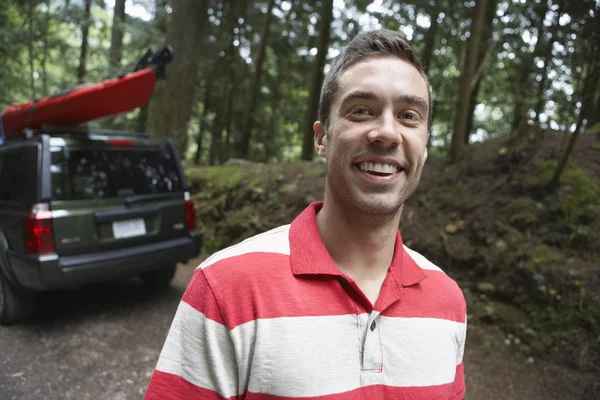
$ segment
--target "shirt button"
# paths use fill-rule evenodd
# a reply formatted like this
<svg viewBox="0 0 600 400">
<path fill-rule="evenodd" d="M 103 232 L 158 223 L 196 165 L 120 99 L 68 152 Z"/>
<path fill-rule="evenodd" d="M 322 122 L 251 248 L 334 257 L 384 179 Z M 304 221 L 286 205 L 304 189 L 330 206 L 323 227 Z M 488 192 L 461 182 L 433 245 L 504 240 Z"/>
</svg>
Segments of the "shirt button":
<svg viewBox="0 0 600 400">
<path fill-rule="evenodd" d="M 370 327 L 370 330 L 373 331 L 375 330 L 377 325 L 376 326 L 376 321 L 373 321 Z"/>
</svg>

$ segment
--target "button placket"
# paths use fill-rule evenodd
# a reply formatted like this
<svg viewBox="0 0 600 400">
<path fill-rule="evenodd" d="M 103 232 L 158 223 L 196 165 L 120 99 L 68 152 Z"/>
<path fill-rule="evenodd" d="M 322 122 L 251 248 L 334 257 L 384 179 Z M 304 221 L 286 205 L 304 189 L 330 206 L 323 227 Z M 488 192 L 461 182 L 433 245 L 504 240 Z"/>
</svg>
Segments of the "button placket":
<svg viewBox="0 0 600 400">
<path fill-rule="evenodd" d="M 364 331 L 362 355 L 362 368 L 363 372 L 380 373 L 383 367 L 382 362 L 382 353 L 381 338 L 379 330 L 380 329 L 379 325 L 380 313 L 377 311 L 372 311 L 368 318 L 367 322 L 365 325 L 366 329 Z"/>
</svg>

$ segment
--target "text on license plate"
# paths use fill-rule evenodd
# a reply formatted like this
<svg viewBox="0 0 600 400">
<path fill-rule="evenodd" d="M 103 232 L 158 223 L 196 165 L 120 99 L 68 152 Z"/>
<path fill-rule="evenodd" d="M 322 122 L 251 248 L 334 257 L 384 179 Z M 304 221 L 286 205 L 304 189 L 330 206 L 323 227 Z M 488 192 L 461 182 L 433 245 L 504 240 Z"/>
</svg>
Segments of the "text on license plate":
<svg viewBox="0 0 600 400">
<path fill-rule="evenodd" d="M 144 219 L 140 218 L 138 219 L 134 219 L 122 221 L 114 221 L 112 225 L 114 238 L 117 239 L 126 238 L 144 235 L 146 234 L 146 228 Z"/>
</svg>

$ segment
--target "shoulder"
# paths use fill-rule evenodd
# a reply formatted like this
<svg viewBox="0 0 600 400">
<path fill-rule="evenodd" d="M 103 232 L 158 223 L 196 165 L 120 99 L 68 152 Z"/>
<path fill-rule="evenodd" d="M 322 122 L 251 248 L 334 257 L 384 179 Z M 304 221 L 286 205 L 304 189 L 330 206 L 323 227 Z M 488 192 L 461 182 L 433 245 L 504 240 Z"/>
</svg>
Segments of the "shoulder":
<svg viewBox="0 0 600 400">
<path fill-rule="evenodd" d="M 244 240 L 235 245 L 226 248 L 212 255 L 198 266 L 195 271 L 187 291 L 189 298 L 206 296 L 209 292 L 214 299 L 224 324 L 231 329 L 243 323 L 256 319 L 258 312 L 265 312 L 272 303 L 281 297 L 281 291 L 291 287 L 293 278 L 289 264 L 289 225 L 284 225 Z"/>
<path fill-rule="evenodd" d="M 209 257 L 197 267 L 201 269 L 207 269 L 217 265 L 228 264 L 222 262 L 229 260 L 241 261 L 248 258 L 254 254 L 259 253 L 266 255 L 269 254 L 280 254 L 288 257 L 290 253 L 289 238 L 289 231 L 290 225 L 283 225 L 249 238 L 239 243 L 218 251 Z"/>
<path fill-rule="evenodd" d="M 210 286 L 216 291 L 227 290 L 233 286 L 240 287 L 254 286 L 253 283 L 262 285 L 266 282 L 270 282 L 280 275 L 285 275 L 289 270 L 289 256 L 290 252 L 289 239 L 289 225 L 283 225 L 254 236 L 234 245 L 221 250 L 211 256 L 199 265 L 196 272 L 201 273 L 205 276 Z"/>
<path fill-rule="evenodd" d="M 420 268 L 421 268 L 427 277 L 423 282 L 423 285 L 427 288 L 434 290 L 447 299 L 449 297 L 454 299 L 454 304 L 461 309 L 465 309 L 466 307 L 464 295 L 458 283 L 439 267 L 424 256 L 416 251 L 404 246 L 405 252 L 416 264 Z"/>
</svg>

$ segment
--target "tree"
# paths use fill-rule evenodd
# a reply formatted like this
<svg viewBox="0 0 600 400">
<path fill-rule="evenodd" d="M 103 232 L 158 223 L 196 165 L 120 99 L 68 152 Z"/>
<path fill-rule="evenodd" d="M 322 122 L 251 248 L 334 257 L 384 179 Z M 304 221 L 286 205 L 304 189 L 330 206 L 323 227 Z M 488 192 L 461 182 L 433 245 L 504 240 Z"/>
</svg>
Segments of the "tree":
<svg viewBox="0 0 600 400">
<path fill-rule="evenodd" d="M 430 1 L 428 4 L 429 8 L 430 26 L 426 33 L 425 38 L 425 44 L 421 59 L 425 68 L 425 72 L 429 71 L 435 45 L 435 42 L 439 25 L 439 15 L 441 11 L 442 5 L 442 1 Z"/>
<path fill-rule="evenodd" d="M 111 71 L 110 75 L 112 75 L 120 69 L 123 47 L 123 41 L 125 22 L 126 15 L 125 12 L 125 0 L 115 0 L 112 28 L 111 41 L 109 57 L 109 64 Z"/>
<path fill-rule="evenodd" d="M 185 158 L 188 142 L 188 126 L 194 105 L 199 64 L 201 57 L 202 30 L 206 19 L 206 1 L 172 0 L 172 12 L 166 35 L 166 43 L 172 46 L 174 50 L 174 61 L 167 66 L 167 79 L 158 83 L 148 109 L 147 131 L 156 136 L 169 137 L 173 140 L 178 151 Z"/>
<path fill-rule="evenodd" d="M 485 68 L 488 61 L 496 51 L 499 43 L 492 39 L 492 35 L 494 28 L 493 23 L 496 12 L 496 6 L 497 0 L 490 0 L 485 15 L 484 25 L 482 29 L 482 36 L 480 40 L 477 59 L 477 66 L 473 77 L 471 81 L 471 91 L 469 104 L 467 125 L 465 130 L 464 141 L 465 145 L 469 144 L 471 135 L 473 128 L 474 113 L 478 102 L 478 96 L 481 84 L 483 80 Z"/>
<path fill-rule="evenodd" d="M 91 22 L 91 12 L 92 0 L 85 0 L 85 5 L 84 9 L 83 18 L 81 25 L 82 38 L 81 43 L 79 61 L 79 65 L 77 71 L 77 83 L 84 83 L 86 74 L 86 63 L 87 59 L 88 43 L 89 29 Z"/>
<path fill-rule="evenodd" d="M 476 70 L 477 64 L 479 44 L 485 22 L 485 16 L 488 0 L 476 0 L 472 13 L 470 35 L 468 41 L 467 54 L 469 55 L 465 59 L 461 73 L 459 85 L 459 90 L 456 107 L 456 115 L 451 144 L 451 150 L 450 157 L 452 162 L 455 162 L 462 158 L 465 146 L 465 138 L 469 115 L 468 114 L 472 90 L 473 76 Z"/>
<path fill-rule="evenodd" d="M 256 109 L 259 98 L 259 94 L 261 89 L 261 79 L 263 71 L 263 66 L 265 59 L 266 50 L 269 39 L 269 29 L 273 18 L 272 11 L 275 4 L 275 0 L 269 0 L 269 2 L 266 13 L 266 19 L 263 26 L 258 53 L 255 63 L 255 73 L 253 83 L 254 86 L 249 100 L 245 126 L 244 126 L 238 149 L 238 156 L 244 158 L 248 158 L 250 150 L 250 144 L 255 116 L 254 114 Z"/>
<path fill-rule="evenodd" d="M 312 160 L 314 152 L 314 137 L 313 124 L 318 118 L 318 109 L 321 87 L 324 76 L 324 70 L 330 39 L 331 24 L 333 16 L 333 0 L 323 0 L 322 5 L 322 15 L 319 32 L 319 44 L 315 61 L 315 66 L 310 94 L 308 107 L 309 111 L 306 126 L 304 134 L 301 160 Z"/>
</svg>

